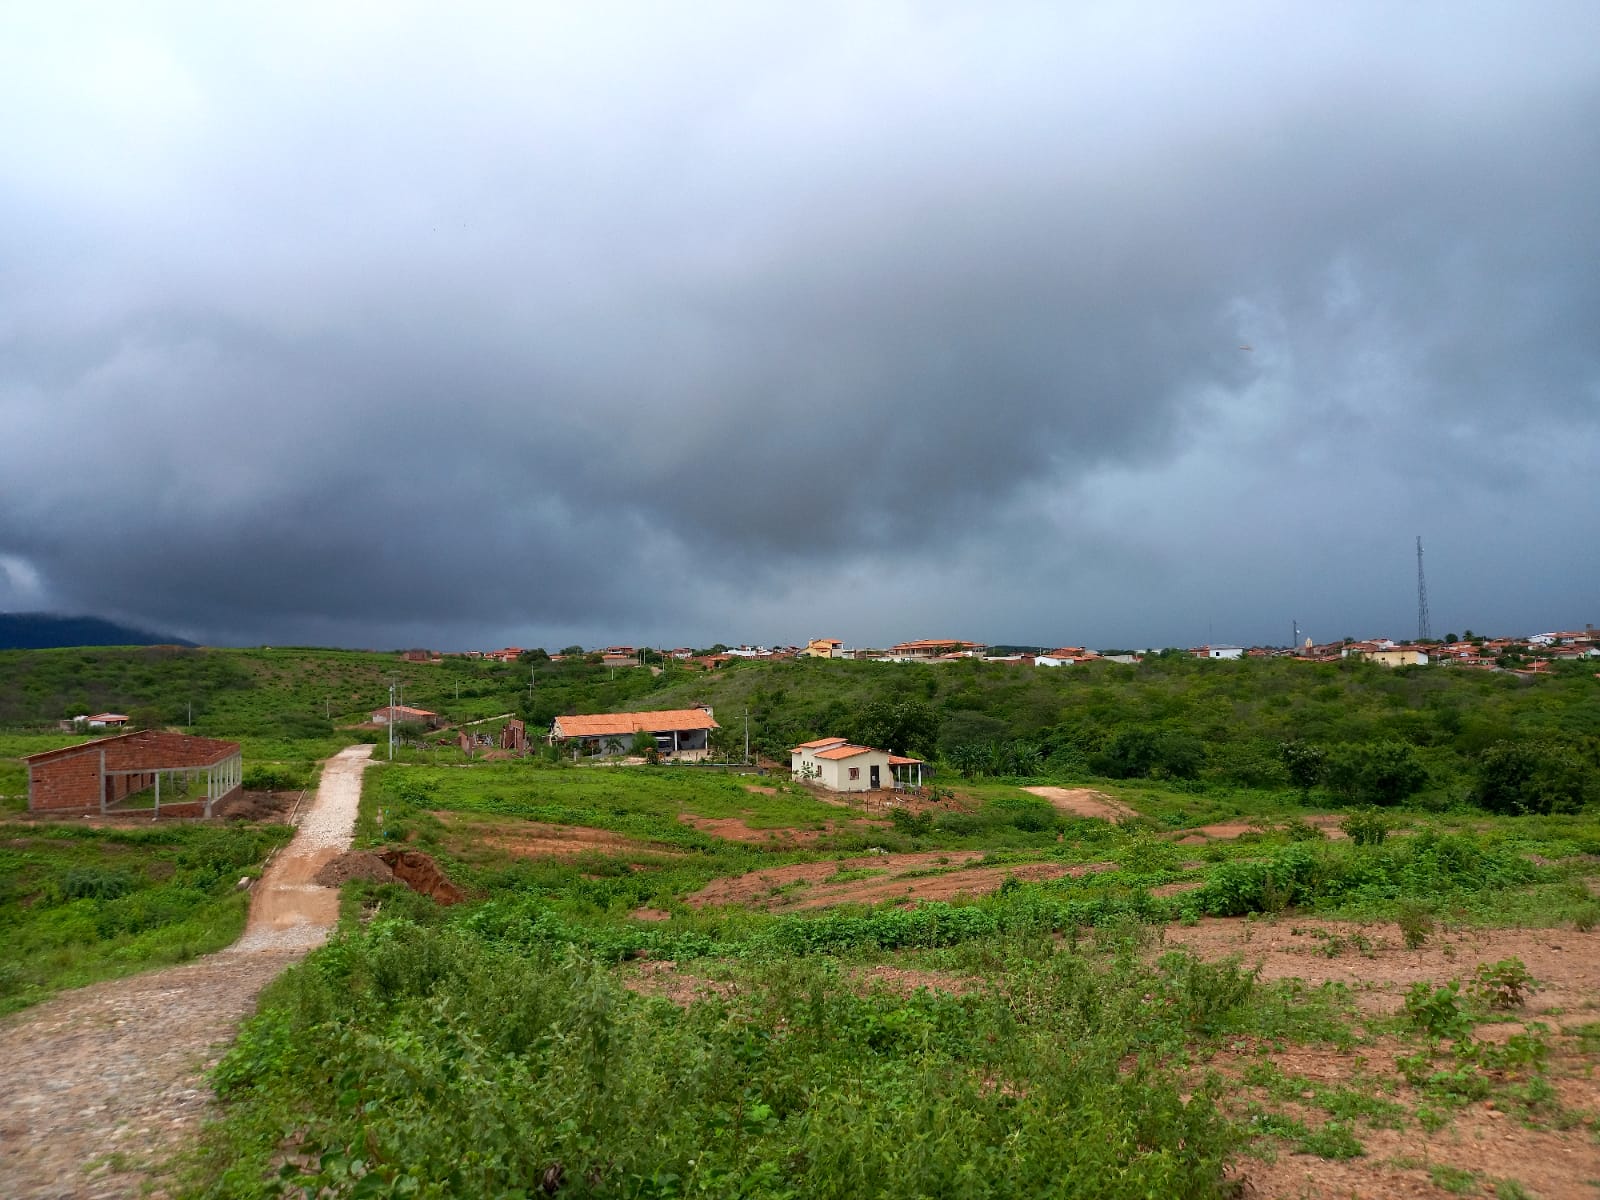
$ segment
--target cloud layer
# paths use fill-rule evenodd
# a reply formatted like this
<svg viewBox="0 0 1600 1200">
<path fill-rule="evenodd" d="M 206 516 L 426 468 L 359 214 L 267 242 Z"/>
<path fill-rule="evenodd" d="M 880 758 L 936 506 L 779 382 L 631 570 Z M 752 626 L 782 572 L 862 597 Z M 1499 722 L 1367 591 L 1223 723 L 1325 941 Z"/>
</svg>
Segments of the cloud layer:
<svg viewBox="0 0 1600 1200">
<path fill-rule="evenodd" d="M 1291 617 L 1318 636 L 1408 632 L 1414 622 L 1412 537 L 1425 536 L 1436 626 L 1524 629 L 1594 618 L 1600 408 L 1600 93 L 1594 9 L 1581 3 L 1486 15 L 1444 5 L 1294 11 L 1254 4 L 1079 10 L 931 5 L 558 8 L 293 7 L 240 16 L 203 6 L 11 15 L 0 58 L 0 156 L 0 606 L 83 608 L 220 640 L 365 644 L 843 638 L 864 644 L 922 635 L 1109 644 L 1287 640 Z"/>
</svg>

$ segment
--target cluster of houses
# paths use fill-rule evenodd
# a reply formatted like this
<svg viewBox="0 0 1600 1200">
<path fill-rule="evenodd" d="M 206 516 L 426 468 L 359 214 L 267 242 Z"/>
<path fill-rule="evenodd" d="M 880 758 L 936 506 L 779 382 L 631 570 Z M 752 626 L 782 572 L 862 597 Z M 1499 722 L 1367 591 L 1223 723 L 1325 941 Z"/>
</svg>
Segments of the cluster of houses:
<svg viewBox="0 0 1600 1200">
<path fill-rule="evenodd" d="M 1065 646 L 1028 652 L 991 653 L 987 644 L 956 638 L 930 638 L 901 642 L 885 648 L 849 647 L 843 639 L 818 637 L 803 645 L 718 647 L 714 653 L 698 653 L 689 646 L 657 651 L 623 645 L 611 646 L 585 654 L 611 668 L 644 666 L 650 655 L 673 660 L 683 665 L 712 671 L 738 660 L 846 659 L 859 661 L 943 663 L 973 659 L 1048 668 L 1108 661 L 1134 666 L 1156 650 L 1099 653 L 1082 646 Z M 1472 638 L 1447 642 L 1406 643 L 1384 638 L 1316 644 L 1308 638 L 1300 647 L 1280 647 L 1209 644 L 1188 648 L 1190 656 L 1215 660 L 1282 657 L 1322 663 L 1356 656 L 1387 666 L 1442 664 L 1497 670 L 1497 660 L 1508 654 L 1536 659 L 1527 669 L 1539 671 L 1541 662 L 1600 658 L 1600 635 L 1591 624 L 1581 630 L 1558 631 L 1517 638 Z M 512 663 L 529 651 L 517 646 L 496 650 L 467 652 L 466 657 Z M 437 651 L 405 651 L 407 660 L 439 662 L 442 656 Z"/>
</svg>

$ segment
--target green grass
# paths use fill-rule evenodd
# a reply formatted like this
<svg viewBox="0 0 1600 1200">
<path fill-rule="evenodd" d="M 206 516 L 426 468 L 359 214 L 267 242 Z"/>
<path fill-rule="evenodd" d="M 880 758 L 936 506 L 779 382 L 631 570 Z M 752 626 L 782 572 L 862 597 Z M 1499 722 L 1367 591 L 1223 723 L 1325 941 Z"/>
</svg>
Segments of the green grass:
<svg viewBox="0 0 1600 1200">
<path fill-rule="evenodd" d="M 272 848 L 286 839 L 289 830 L 279 827 L 206 826 L 170 824 L 141 829 L 113 829 L 15 823 L 0 830 L 0 936 L 8 950 L 0 971 L 0 1013 L 18 1010 L 63 989 L 187 960 L 226 946 L 243 931 L 247 897 L 234 889 L 240 875 L 253 874 Z"/>
</svg>

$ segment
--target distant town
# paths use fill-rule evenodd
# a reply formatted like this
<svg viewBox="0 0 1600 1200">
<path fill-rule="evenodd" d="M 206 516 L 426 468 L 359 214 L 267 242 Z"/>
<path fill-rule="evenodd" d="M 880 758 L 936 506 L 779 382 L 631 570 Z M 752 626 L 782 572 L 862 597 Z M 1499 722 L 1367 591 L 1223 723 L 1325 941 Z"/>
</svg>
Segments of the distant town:
<svg viewBox="0 0 1600 1200">
<path fill-rule="evenodd" d="M 1600 632 L 1587 622 L 1582 630 L 1562 630 L 1515 637 L 1488 637 L 1468 631 L 1401 643 L 1386 637 L 1318 643 L 1308 637 L 1297 647 L 1210 644 L 1186 648 L 1092 650 L 1083 646 L 1029 647 L 994 645 L 954 638 L 929 638 L 897 643 L 886 648 L 851 647 L 837 638 L 812 638 L 804 645 L 764 646 L 758 645 L 658 648 L 615 645 L 592 649 L 572 645 L 555 654 L 543 648 L 508 647 L 453 655 L 425 648 L 402 651 L 407 661 L 426 662 L 458 657 L 504 662 L 581 660 L 614 668 L 642 667 L 667 661 L 713 671 L 738 660 L 835 659 L 899 663 L 945 663 L 972 660 L 1047 668 L 1069 667 L 1099 662 L 1135 665 L 1150 657 L 1184 655 L 1199 659 L 1224 660 L 1279 658 L 1318 663 L 1357 658 L 1388 667 L 1440 666 L 1533 673 L 1548 671 L 1553 663 L 1600 660 Z"/>
</svg>

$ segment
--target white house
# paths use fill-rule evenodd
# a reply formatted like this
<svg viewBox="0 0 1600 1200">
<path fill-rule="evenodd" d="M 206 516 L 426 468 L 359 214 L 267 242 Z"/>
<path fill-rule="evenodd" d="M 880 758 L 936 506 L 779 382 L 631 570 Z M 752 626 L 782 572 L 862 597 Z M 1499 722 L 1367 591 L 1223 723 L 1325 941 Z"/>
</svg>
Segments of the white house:
<svg viewBox="0 0 1600 1200">
<path fill-rule="evenodd" d="M 852 743 L 838 737 L 817 739 L 794 748 L 791 752 L 791 771 L 797 779 L 816 783 L 825 789 L 836 792 L 851 792 L 921 786 L 923 761 Z"/>
<path fill-rule="evenodd" d="M 1245 656 L 1245 651 L 1243 647 L 1224 645 L 1218 646 L 1206 646 L 1205 651 L 1205 657 L 1216 660 L 1238 660 Z"/>
</svg>

